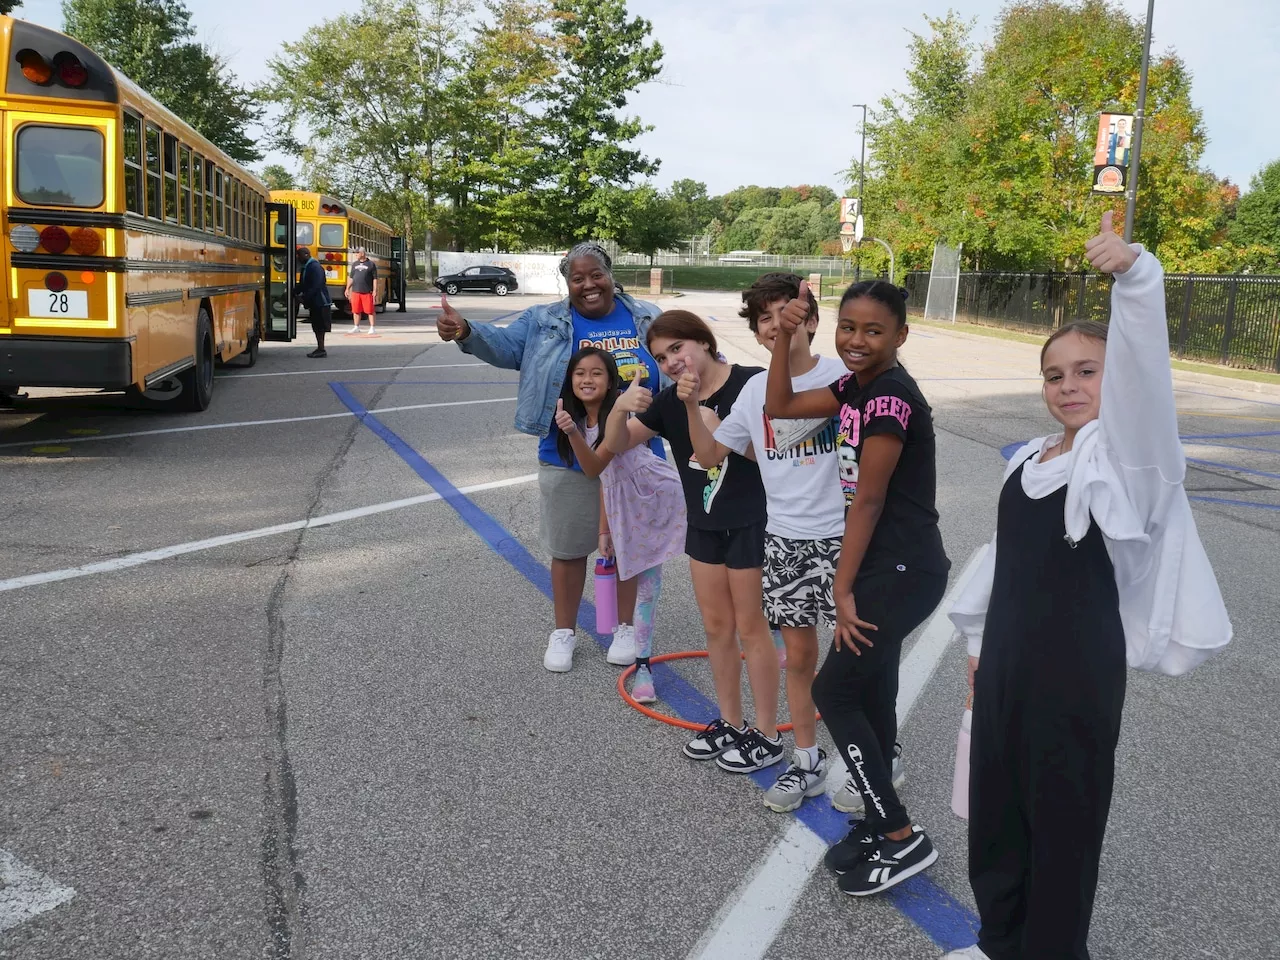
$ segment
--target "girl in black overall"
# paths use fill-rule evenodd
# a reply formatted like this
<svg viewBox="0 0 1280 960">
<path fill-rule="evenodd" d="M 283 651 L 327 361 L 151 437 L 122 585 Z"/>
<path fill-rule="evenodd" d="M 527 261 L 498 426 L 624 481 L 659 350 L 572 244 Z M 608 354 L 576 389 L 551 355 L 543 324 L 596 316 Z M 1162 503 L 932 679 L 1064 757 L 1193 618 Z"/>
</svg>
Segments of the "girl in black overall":
<svg viewBox="0 0 1280 960">
<path fill-rule="evenodd" d="M 973 711 L 970 769 L 970 877 L 981 920 L 978 944 L 946 955 L 955 960 L 1088 960 L 1089 928 L 1109 807 L 1126 684 L 1126 665 L 1182 673 L 1226 642 L 1231 632 L 1217 587 L 1196 535 L 1182 483 L 1183 467 L 1169 368 L 1162 271 L 1154 258 L 1113 233 L 1109 213 L 1085 252 L 1096 269 L 1115 274 L 1111 328 L 1091 321 L 1068 324 L 1049 337 L 1041 356 L 1045 402 L 1064 433 L 1027 444 L 1011 461 L 1000 496 L 995 544 L 950 613 L 969 640 Z M 1196 571 L 1198 586 L 1158 575 L 1175 562 L 1184 575 Z M 1212 616 L 1184 616 L 1187 604 L 1197 604 Z"/>
<path fill-rule="evenodd" d="M 865 820 L 854 820 L 849 835 L 829 850 L 824 862 L 839 875 L 839 889 L 853 896 L 869 896 L 889 889 L 932 865 L 938 856 L 925 832 L 911 820 L 892 783 L 891 766 L 897 732 L 896 708 L 901 648 L 906 637 L 930 615 L 944 596 L 949 566 L 939 530 L 936 508 L 936 452 L 931 410 L 914 380 L 898 362 L 897 352 L 908 335 L 904 290 L 882 280 L 852 284 L 841 300 L 835 337 L 837 350 L 849 373 L 826 388 L 793 393 L 789 363 L 790 339 L 809 316 L 807 283 L 782 311 L 767 383 L 765 413 L 774 418 L 804 419 L 836 416 L 841 483 L 847 503 L 845 529 L 833 587 L 836 621 L 834 642 L 812 686 L 813 698 L 864 802 Z"/>
</svg>

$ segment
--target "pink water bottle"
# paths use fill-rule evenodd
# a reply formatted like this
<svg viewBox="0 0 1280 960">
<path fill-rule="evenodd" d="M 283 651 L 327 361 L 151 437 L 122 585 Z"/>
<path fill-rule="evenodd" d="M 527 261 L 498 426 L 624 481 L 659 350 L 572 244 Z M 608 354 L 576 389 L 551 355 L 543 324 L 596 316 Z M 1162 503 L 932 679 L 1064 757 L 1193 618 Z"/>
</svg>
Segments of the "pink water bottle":
<svg viewBox="0 0 1280 960">
<path fill-rule="evenodd" d="M 596 631 L 602 634 L 611 634 L 617 625 L 617 593 L 616 564 L 613 558 L 599 557 L 596 562 L 594 583 L 595 589 Z"/>
<path fill-rule="evenodd" d="M 963 715 L 957 743 L 951 806 L 954 813 L 965 820 L 969 818 L 970 755 L 972 716 L 971 696 Z"/>
</svg>

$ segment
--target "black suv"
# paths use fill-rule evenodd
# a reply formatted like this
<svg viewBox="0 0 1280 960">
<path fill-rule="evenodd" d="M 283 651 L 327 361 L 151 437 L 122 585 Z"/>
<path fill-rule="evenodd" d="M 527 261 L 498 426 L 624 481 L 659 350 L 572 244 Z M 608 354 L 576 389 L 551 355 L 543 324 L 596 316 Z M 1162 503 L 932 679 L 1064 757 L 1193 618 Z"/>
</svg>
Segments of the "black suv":
<svg viewBox="0 0 1280 960">
<path fill-rule="evenodd" d="M 460 292 L 473 291 L 487 291 L 503 297 L 509 292 L 518 289 L 518 282 L 515 274 L 506 267 L 481 265 L 469 267 L 458 273 L 440 277 L 434 281 L 434 285 L 445 293 L 452 296 Z"/>
</svg>

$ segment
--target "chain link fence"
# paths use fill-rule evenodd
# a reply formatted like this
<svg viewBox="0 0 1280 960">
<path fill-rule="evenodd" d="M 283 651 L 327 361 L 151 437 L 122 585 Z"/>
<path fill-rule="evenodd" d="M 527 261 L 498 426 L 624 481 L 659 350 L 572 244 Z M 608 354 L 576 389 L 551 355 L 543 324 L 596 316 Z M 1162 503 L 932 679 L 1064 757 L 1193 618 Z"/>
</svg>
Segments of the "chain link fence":
<svg viewBox="0 0 1280 960">
<path fill-rule="evenodd" d="M 1183 275 L 1166 275 L 1166 308 L 1171 349 L 1178 358 L 1207 361 L 1229 366 L 1280 372 L 1280 276 L 1222 275 Z M 1110 277 L 1085 273 L 961 273 L 955 319 L 1045 334 L 1076 319 L 1108 320 L 1110 307 Z M 930 273 L 912 270 L 906 277 L 910 308 L 918 313 L 929 296 Z"/>
</svg>

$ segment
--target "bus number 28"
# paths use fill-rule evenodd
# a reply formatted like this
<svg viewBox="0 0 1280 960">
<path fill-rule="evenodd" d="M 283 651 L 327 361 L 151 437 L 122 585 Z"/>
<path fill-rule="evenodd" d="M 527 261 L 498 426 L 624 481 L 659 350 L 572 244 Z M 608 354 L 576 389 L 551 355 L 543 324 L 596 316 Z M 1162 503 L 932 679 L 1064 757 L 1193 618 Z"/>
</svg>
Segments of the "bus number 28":
<svg viewBox="0 0 1280 960">
<path fill-rule="evenodd" d="M 59 293 L 49 292 L 50 299 L 48 309 L 49 313 L 54 314 L 66 314 L 70 312 L 69 298 L 66 293 Z"/>
</svg>

